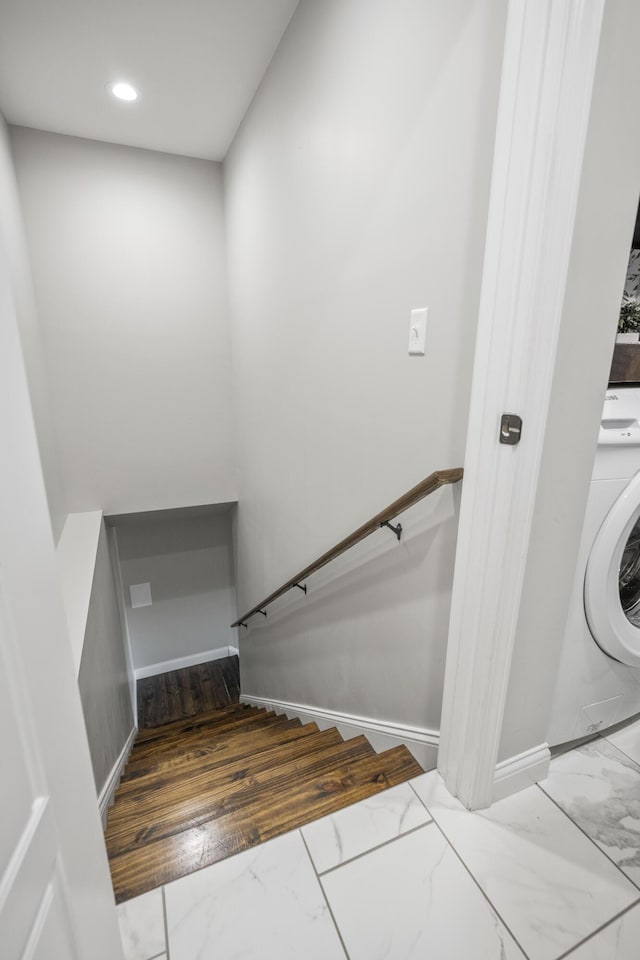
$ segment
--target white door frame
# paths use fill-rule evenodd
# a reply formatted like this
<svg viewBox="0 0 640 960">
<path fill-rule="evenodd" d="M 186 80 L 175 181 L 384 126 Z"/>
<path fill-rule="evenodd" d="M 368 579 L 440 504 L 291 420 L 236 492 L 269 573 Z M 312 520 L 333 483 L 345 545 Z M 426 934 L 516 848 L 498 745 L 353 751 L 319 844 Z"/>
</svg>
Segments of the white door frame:
<svg viewBox="0 0 640 960">
<path fill-rule="evenodd" d="M 509 0 L 471 399 L 445 679 L 439 760 L 439 769 L 450 791 L 471 809 L 486 807 L 494 800 L 501 771 L 496 766 L 539 475 L 567 277 L 605 0 Z M 498 443 L 501 414 L 514 412 L 523 418 L 522 440 L 516 447 Z M 530 756 L 514 758 L 514 768 L 533 767 L 536 779 L 544 776 L 550 752 L 544 743 L 533 749 Z"/>
</svg>

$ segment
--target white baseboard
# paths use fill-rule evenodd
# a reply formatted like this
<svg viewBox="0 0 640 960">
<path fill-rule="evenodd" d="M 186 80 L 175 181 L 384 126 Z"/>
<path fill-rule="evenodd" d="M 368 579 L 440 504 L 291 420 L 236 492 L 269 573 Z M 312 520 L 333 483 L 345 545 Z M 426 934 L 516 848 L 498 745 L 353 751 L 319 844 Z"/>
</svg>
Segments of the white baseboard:
<svg viewBox="0 0 640 960">
<path fill-rule="evenodd" d="M 103 823 L 103 827 L 106 827 L 107 812 L 119 783 L 123 771 L 127 761 L 138 731 L 137 726 L 134 726 L 100 793 L 98 799 L 98 804 L 101 818 Z"/>
<path fill-rule="evenodd" d="M 231 656 L 238 655 L 238 651 L 235 647 L 227 646 L 223 647 L 149 665 L 135 669 L 135 679 L 137 680 L 161 674 L 206 662 Z"/>
<path fill-rule="evenodd" d="M 522 753 L 497 764 L 494 778 L 493 797 L 494 802 L 516 793 L 525 788 L 543 779 L 547 776 L 551 756 L 549 746 L 545 743 Z"/>
<path fill-rule="evenodd" d="M 439 732 L 427 729 L 387 722 L 307 705 L 275 700 L 243 693 L 240 697 L 240 702 L 283 712 L 290 718 L 299 718 L 303 723 L 315 721 L 322 730 L 334 725 L 346 739 L 363 734 L 367 737 L 374 749 L 379 752 L 400 745 L 405 745 L 425 770 L 430 770 L 436 767 L 439 738 Z"/>
</svg>

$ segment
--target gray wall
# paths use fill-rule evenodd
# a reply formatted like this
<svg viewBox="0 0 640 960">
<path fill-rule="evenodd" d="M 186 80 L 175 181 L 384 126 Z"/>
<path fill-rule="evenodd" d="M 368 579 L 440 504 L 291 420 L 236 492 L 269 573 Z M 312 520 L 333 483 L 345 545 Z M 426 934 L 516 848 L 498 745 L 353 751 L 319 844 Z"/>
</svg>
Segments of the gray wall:
<svg viewBox="0 0 640 960">
<path fill-rule="evenodd" d="M 236 618 L 230 514 L 229 509 L 221 507 L 212 513 L 198 513 L 194 516 L 141 518 L 115 523 L 129 637 L 134 668 L 141 668 L 237 643 L 237 632 L 229 626 Z M 152 606 L 131 608 L 130 585 L 147 582 L 151 584 Z"/>
<path fill-rule="evenodd" d="M 50 385 L 33 285 L 29 255 L 26 244 L 23 220 L 10 145 L 8 129 L 4 119 L 0 113 L 0 238 L 8 260 L 35 425 L 54 538 L 58 539 L 65 521 L 67 510 L 66 498 L 52 414 Z"/>
<path fill-rule="evenodd" d="M 123 639 L 106 532 L 103 521 L 100 535 L 85 638 L 78 680 L 92 762 L 97 794 L 101 791 L 135 724 L 131 704 Z"/>
<path fill-rule="evenodd" d="M 107 514 L 234 500 L 236 496 L 230 352 L 225 263 L 221 168 L 218 164 L 13 127 L 11 135 L 51 379 L 54 414 L 70 511 L 101 509 Z"/>
<path fill-rule="evenodd" d="M 459 466 L 463 457 L 506 10 L 506 0 L 402 0 L 391 5 L 384 0 L 302 0 L 229 153 L 224 165 L 230 292 L 240 441 L 237 539 L 239 612 L 245 611 L 325 549 L 436 468 Z M 311 580 L 308 599 L 297 593 L 271 607 L 266 621 L 256 616 L 241 641 L 243 692 L 438 728 L 457 520 L 457 494 L 448 488 L 402 518 L 407 530 L 401 546 L 384 531 Z M 408 357 L 409 310 L 430 306 L 426 357 Z"/>
<path fill-rule="evenodd" d="M 545 741 L 591 474 L 603 401 L 609 372 L 640 187 L 640 128 L 628 119 L 635 116 L 637 96 L 636 59 L 637 38 L 640 31 L 640 10 L 634 0 L 617 0 L 606 5 L 602 42 L 599 56 L 566 295 L 538 493 L 503 728 L 499 759 L 510 757 Z"/>
</svg>

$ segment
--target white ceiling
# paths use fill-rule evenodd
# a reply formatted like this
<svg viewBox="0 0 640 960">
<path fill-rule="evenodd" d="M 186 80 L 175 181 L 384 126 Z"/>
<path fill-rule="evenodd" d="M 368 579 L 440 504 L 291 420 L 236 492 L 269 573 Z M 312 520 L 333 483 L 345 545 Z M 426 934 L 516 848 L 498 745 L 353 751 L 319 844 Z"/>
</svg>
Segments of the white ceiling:
<svg viewBox="0 0 640 960">
<path fill-rule="evenodd" d="M 296 7 L 298 0 L 0 0 L 0 109 L 10 123 L 61 133 L 214 160 L 222 160 Z M 142 97 L 134 104 L 122 104 L 105 91 L 106 84 L 122 78 L 138 88 Z"/>
</svg>

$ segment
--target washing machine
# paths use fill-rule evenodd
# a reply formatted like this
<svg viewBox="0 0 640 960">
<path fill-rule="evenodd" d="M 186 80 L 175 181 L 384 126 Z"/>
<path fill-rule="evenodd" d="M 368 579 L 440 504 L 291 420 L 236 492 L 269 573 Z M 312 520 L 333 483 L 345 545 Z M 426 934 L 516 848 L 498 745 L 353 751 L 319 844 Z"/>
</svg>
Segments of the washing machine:
<svg viewBox="0 0 640 960">
<path fill-rule="evenodd" d="M 640 387 L 609 388 L 606 396 L 565 635 L 548 738 L 551 746 L 590 735 L 640 712 Z"/>
</svg>

